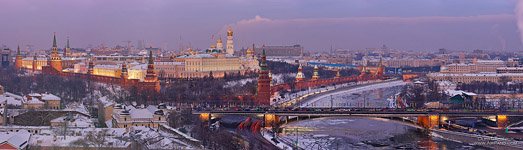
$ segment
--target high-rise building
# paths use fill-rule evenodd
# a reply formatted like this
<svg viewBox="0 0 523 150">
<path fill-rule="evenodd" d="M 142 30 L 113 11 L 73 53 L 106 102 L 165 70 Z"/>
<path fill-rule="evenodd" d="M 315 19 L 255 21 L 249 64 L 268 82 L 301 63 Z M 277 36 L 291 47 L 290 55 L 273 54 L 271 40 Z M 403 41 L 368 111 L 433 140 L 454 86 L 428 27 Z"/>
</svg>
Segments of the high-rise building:
<svg viewBox="0 0 523 150">
<path fill-rule="evenodd" d="M 228 27 L 227 32 L 226 50 L 226 53 L 230 55 L 234 55 L 234 50 L 233 35 L 233 31 L 231 27 Z M 221 42 L 221 39 L 220 40 Z"/>
<path fill-rule="evenodd" d="M 1 56 L 1 63 L 2 67 L 8 67 L 10 64 L 10 56 L 11 50 L 9 48 L 5 48 L 0 52 Z"/>
</svg>

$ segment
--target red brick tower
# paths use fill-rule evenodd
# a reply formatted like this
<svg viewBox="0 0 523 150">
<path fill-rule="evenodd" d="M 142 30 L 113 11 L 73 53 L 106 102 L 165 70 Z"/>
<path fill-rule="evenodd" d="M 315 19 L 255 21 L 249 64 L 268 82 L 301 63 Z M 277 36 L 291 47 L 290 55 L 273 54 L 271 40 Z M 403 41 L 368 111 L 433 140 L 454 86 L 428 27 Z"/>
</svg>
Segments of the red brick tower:
<svg viewBox="0 0 523 150">
<path fill-rule="evenodd" d="M 266 55 L 265 50 L 264 48 L 262 54 L 261 58 L 259 75 L 258 80 L 257 94 L 256 99 L 256 103 L 259 105 L 270 105 L 271 89 L 270 84 L 271 80 L 269 76 L 269 72 L 268 67 L 266 61 Z"/>
<path fill-rule="evenodd" d="M 58 53 L 58 49 L 56 40 L 56 36 L 54 33 L 53 40 L 53 45 L 51 54 L 50 65 L 55 71 L 62 72 L 62 66 L 61 57 Z"/>
<path fill-rule="evenodd" d="M 152 51 L 150 51 L 149 56 L 147 69 L 145 79 L 144 77 L 144 81 L 141 86 L 144 86 L 141 88 L 148 89 L 153 89 L 157 92 L 161 91 L 160 90 L 160 84 L 157 76 L 155 72 L 154 61 Z"/>
<path fill-rule="evenodd" d="M 15 68 L 19 70 L 22 68 L 22 57 L 19 45 L 18 44 L 17 53 L 17 54 L 15 58 Z"/>
<path fill-rule="evenodd" d="M 379 63 L 380 64 L 378 64 L 376 72 L 376 75 L 375 75 L 377 79 L 382 79 L 384 75 L 384 71 L 385 69 L 382 63 L 383 63 L 381 57 Z"/>
</svg>

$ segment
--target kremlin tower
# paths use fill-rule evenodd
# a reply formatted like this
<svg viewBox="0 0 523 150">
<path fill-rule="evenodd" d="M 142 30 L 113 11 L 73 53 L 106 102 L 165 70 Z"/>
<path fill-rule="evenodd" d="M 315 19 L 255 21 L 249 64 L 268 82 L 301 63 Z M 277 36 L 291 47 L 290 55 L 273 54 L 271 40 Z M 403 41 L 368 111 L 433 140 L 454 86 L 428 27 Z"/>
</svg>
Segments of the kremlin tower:
<svg viewBox="0 0 523 150">
<path fill-rule="evenodd" d="M 90 59 L 88 64 L 88 68 L 87 73 L 89 75 L 93 75 L 94 71 L 94 64 L 92 60 L 93 59 Z"/>
<path fill-rule="evenodd" d="M 311 80 L 318 80 L 320 78 L 319 73 L 318 74 L 319 69 L 317 65 L 315 65 L 313 75 Z"/>
<path fill-rule="evenodd" d="M 297 72 L 295 79 L 297 83 L 298 82 L 304 81 L 305 77 L 304 72 L 303 74 L 303 69 L 301 64 L 299 64 L 298 70 L 298 74 Z"/>
<path fill-rule="evenodd" d="M 265 48 L 262 53 L 260 65 L 260 69 L 259 73 L 257 90 L 256 103 L 256 104 L 263 105 L 270 105 L 271 89 L 270 84 L 271 80 L 269 76 L 269 72 L 268 67 L 266 61 L 266 57 Z"/>
<path fill-rule="evenodd" d="M 20 49 L 20 47 L 18 44 L 17 53 L 17 54 L 15 58 L 15 68 L 19 70 L 22 68 L 22 57 Z"/>
<path fill-rule="evenodd" d="M 152 54 L 152 51 L 148 51 L 150 52 L 149 55 L 147 68 L 146 75 L 144 79 L 144 82 L 157 82 L 158 80 L 156 73 L 154 71 L 155 67 L 154 66 L 154 62 Z"/>
<path fill-rule="evenodd" d="M 148 65 L 147 68 L 146 75 L 143 82 L 141 82 L 140 88 L 149 90 L 150 89 L 154 89 L 154 91 L 159 92 L 160 92 L 160 83 L 157 76 L 155 72 L 154 62 L 153 55 L 152 51 L 149 51 Z"/>
<path fill-rule="evenodd" d="M 231 27 L 229 26 L 227 30 L 227 34 L 226 49 L 226 53 L 232 55 L 234 54 L 234 49 L 233 36 L 233 32 Z M 220 40 L 221 42 L 221 37 Z"/>
<path fill-rule="evenodd" d="M 61 57 L 58 53 L 58 49 L 56 40 L 56 36 L 54 33 L 53 38 L 53 45 L 51 54 L 50 65 L 55 71 L 62 72 L 62 66 Z"/>
<path fill-rule="evenodd" d="M 66 57 L 70 56 L 71 50 L 69 43 L 69 36 L 67 39 L 67 43 L 64 49 L 63 56 Z"/>
<path fill-rule="evenodd" d="M 128 79 L 128 71 L 126 63 L 124 63 L 122 64 L 121 73 L 121 78 L 125 80 Z"/>
<path fill-rule="evenodd" d="M 37 68 L 37 63 L 36 65 L 37 61 L 37 54 L 35 53 L 33 57 L 32 66 L 32 71 L 33 73 L 36 72 Z"/>
</svg>

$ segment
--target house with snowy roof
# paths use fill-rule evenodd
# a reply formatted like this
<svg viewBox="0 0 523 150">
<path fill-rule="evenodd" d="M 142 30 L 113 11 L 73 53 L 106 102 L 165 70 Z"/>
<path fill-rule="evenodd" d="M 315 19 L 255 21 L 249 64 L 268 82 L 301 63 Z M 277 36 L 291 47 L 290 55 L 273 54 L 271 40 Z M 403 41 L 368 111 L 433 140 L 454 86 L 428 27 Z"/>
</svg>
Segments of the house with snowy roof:
<svg viewBox="0 0 523 150">
<path fill-rule="evenodd" d="M 78 114 L 67 114 L 67 115 L 56 118 L 50 121 L 50 123 L 51 127 L 64 128 L 62 127 L 66 126 L 69 128 L 88 128 L 95 127 L 93 120 L 92 119 L 86 116 Z"/>
<path fill-rule="evenodd" d="M 28 149 L 29 141 L 31 135 L 29 132 L 25 130 L 22 130 L 18 132 L 0 132 L 0 149 L 3 150 L 17 150 Z"/>
<path fill-rule="evenodd" d="M 55 95 L 46 93 L 42 94 L 38 93 L 31 93 L 22 99 L 22 108 L 27 109 L 60 109 L 61 98 Z"/>
<path fill-rule="evenodd" d="M 166 108 L 165 104 L 160 104 L 157 106 L 151 105 L 145 108 L 143 107 L 137 107 L 130 105 L 115 104 L 112 117 L 112 125 L 107 125 L 116 128 L 129 128 L 133 126 L 142 126 L 154 128 L 159 128 L 159 126 L 163 124 L 167 124 L 167 119 L 166 121 L 167 115 Z"/>
</svg>

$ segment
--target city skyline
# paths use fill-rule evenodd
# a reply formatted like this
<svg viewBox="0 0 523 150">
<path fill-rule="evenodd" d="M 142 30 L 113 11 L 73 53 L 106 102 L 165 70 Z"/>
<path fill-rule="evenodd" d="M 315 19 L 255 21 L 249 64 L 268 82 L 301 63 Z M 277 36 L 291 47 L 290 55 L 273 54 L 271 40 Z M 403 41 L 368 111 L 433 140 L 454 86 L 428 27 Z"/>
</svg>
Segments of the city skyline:
<svg viewBox="0 0 523 150">
<path fill-rule="evenodd" d="M 0 16 L 10 21 L 0 30 L 5 36 L 0 37 L 0 43 L 13 49 L 18 45 L 32 44 L 38 49 L 48 49 L 52 33 L 56 31 L 59 47 L 64 47 L 66 38 L 70 37 L 72 47 L 87 47 L 90 43 L 94 46 L 104 43 L 110 46 L 127 44 L 123 41 L 131 40 L 135 46 L 138 40 L 148 41 L 148 46 L 167 48 L 168 50 L 191 46 L 195 48 L 205 49 L 218 38 L 224 39 L 227 26 L 231 26 L 235 29 L 236 48 L 246 47 L 252 44 L 283 45 L 301 44 L 308 50 L 328 50 L 331 46 L 335 48 L 356 49 L 379 47 L 384 44 L 392 48 L 414 50 L 435 50 L 441 48 L 470 50 L 474 49 L 495 50 L 520 50 L 522 46 L 517 25 L 516 0 L 494 1 L 490 0 L 472 1 L 439 1 L 433 0 L 421 2 L 404 0 L 398 2 L 382 1 L 333 1 L 329 2 L 305 1 L 298 3 L 294 0 L 261 2 L 228 0 L 217 3 L 206 1 L 195 2 L 189 1 L 155 1 L 151 2 L 133 1 L 115 1 L 107 2 L 95 1 L 69 2 L 60 0 L 40 2 L 28 0 L 24 1 L 9 2 L 0 7 Z"/>
</svg>

